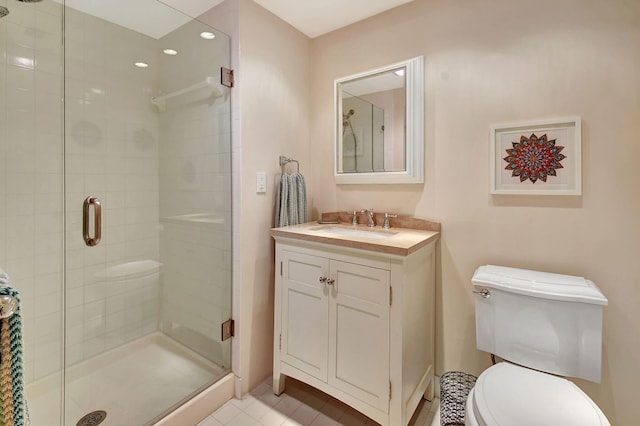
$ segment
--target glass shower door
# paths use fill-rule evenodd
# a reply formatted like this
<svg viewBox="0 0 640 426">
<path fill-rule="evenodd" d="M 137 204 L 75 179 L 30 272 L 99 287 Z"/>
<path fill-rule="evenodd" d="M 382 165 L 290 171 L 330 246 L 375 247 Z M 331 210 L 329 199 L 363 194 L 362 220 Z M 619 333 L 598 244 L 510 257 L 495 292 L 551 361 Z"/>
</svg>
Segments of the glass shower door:
<svg viewBox="0 0 640 426">
<path fill-rule="evenodd" d="M 220 67 L 229 67 L 229 37 L 158 2 L 149 2 L 139 14 L 133 7 L 124 18 L 106 0 L 103 8 L 97 2 L 67 1 L 64 11 L 65 113 L 65 294 L 64 425 L 94 424 L 104 418 L 104 425 L 148 425 L 230 371 L 230 343 L 220 339 L 220 324 L 231 316 L 231 162 L 229 89 L 220 84 Z"/>
</svg>

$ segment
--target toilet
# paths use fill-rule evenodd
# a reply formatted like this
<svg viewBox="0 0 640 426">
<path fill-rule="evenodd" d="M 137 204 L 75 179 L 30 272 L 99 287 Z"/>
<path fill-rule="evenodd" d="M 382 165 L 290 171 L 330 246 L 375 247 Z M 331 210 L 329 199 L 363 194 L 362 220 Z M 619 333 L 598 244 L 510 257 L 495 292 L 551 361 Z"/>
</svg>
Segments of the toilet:
<svg viewBox="0 0 640 426">
<path fill-rule="evenodd" d="M 465 426 L 543 426 L 552 425 L 575 426 L 610 425 L 600 408 L 579 388 L 565 377 L 580 378 L 599 383 L 601 374 L 602 332 L 602 309 L 609 302 L 593 282 L 581 277 L 490 265 L 484 265 L 476 270 L 472 279 L 475 295 L 477 348 L 504 359 L 481 373 L 468 396 L 465 409 Z"/>
</svg>

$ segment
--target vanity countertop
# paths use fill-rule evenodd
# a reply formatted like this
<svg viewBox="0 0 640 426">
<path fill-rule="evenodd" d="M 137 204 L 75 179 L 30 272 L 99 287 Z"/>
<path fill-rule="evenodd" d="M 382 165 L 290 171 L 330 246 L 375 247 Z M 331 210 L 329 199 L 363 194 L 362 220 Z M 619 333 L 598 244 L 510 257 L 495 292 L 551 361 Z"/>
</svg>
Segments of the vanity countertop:
<svg viewBox="0 0 640 426">
<path fill-rule="evenodd" d="M 405 220 L 400 216 L 395 222 L 415 225 L 415 228 L 393 226 L 389 229 L 384 229 L 380 226 L 370 227 L 364 224 L 353 225 L 348 222 L 332 223 L 322 223 L 317 221 L 271 229 L 271 236 L 289 238 L 316 242 L 385 253 L 405 256 L 438 239 L 440 235 L 440 223 L 412 218 Z M 322 218 L 326 221 L 335 218 L 326 213 Z"/>
</svg>

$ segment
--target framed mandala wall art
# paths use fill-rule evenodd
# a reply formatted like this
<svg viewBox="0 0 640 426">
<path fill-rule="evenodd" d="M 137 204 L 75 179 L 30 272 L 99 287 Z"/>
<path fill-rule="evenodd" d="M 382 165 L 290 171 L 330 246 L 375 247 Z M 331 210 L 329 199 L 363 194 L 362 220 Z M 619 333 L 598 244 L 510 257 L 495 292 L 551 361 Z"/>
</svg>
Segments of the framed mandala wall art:
<svg viewBox="0 0 640 426">
<path fill-rule="evenodd" d="M 492 126 L 490 137 L 490 194 L 567 195 L 581 195 L 581 119 L 577 117 L 562 118 Z"/>
</svg>

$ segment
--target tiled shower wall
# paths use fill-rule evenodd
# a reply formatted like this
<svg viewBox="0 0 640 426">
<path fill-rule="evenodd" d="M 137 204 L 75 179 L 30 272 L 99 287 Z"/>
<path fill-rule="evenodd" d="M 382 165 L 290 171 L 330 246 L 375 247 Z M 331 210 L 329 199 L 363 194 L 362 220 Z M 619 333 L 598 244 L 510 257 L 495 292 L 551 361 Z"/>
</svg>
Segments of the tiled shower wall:
<svg viewBox="0 0 640 426">
<path fill-rule="evenodd" d="M 157 329 L 158 291 L 149 288 L 137 298 L 107 292 L 107 286 L 95 277 L 104 267 L 129 260 L 158 259 L 158 174 L 157 115 L 149 102 L 156 76 L 132 66 L 139 52 L 156 52 L 153 39 L 69 9 L 66 13 L 65 53 L 66 117 L 66 184 L 68 195 L 66 278 L 67 282 L 67 364 L 74 363 Z M 0 265 L 8 272 L 21 295 L 24 330 L 25 378 L 27 383 L 57 371 L 62 367 L 62 341 L 63 237 L 62 46 L 62 7 L 51 0 L 35 4 L 9 2 L 10 14 L 0 21 L 0 47 L 2 51 L 0 73 Z M 81 211 L 83 199 L 90 194 L 100 197 L 103 202 L 103 241 L 99 246 L 85 250 L 81 236 Z M 144 57 L 152 64 L 155 58 Z"/>
<path fill-rule="evenodd" d="M 26 381 L 46 375 L 59 369 L 62 361 L 62 267 L 63 262 L 62 227 L 62 87 L 61 6 L 55 3 L 46 1 L 37 5 L 18 2 L 0 1 L 0 5 L 10 8 L 10 14 L 0 20 L 0 265 L 10 276 L 15 288 L 21 293 L 24 331 Z"/>
</svg>

